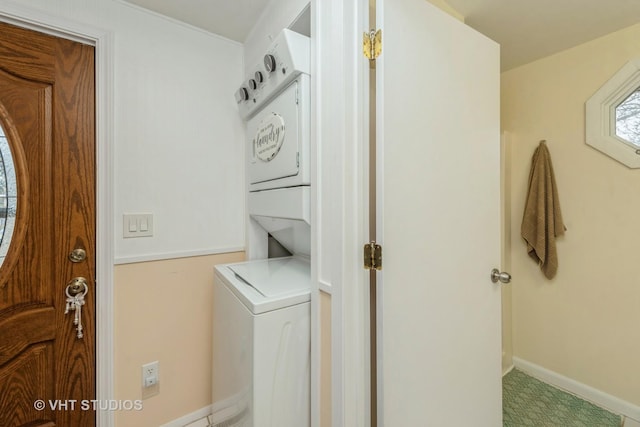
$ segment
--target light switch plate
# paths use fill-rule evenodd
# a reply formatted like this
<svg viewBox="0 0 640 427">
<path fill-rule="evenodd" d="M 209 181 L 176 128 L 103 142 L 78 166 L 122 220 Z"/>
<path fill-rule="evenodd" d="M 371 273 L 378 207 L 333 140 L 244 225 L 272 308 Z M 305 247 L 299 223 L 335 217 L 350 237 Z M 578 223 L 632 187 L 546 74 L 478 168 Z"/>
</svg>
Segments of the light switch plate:
<svg viewBox="0 0 640 427">
<path fill-rule="evenodd" d="M 153 236 L 153 213 L 127 213 L 123 215 L 123 238 L 148 237 Z"/>
</svg>

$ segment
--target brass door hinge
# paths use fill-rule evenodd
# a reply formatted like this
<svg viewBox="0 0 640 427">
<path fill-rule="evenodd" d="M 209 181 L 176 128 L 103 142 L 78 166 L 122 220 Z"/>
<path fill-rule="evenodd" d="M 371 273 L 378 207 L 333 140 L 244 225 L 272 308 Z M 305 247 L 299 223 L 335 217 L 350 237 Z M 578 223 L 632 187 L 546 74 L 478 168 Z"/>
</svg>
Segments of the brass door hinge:
<svg viewBox="0 0 640 427">
<path fill-rule="evenodd" d="M 380 55 L 382 48 L 382 39 L 381 30 L 377 30 L 372 29 L 367 33 L 363 33 L 363 52 L 365 57 L 372 61 L 374 61 Z"/>
<path fill-rule="evenodd" d="M 382 270 L 382 250 L 381 246 L 372 241 L 372 242 L 365 244 L 363 249 L 364 267 L 365 269 L 374 270 Z"/>
</svg>

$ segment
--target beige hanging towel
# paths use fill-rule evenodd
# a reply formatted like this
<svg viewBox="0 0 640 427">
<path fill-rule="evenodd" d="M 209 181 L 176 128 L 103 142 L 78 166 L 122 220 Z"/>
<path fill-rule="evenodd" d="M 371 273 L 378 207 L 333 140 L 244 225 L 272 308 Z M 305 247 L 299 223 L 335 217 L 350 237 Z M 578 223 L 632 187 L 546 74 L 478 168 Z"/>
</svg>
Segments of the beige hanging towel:
<svg viewBox="0 0 640 427">
<path fill-rule="evenodd" d="M 563 222 L 550 154 L 545 142 L 541 142 L 533 154 L 531 170 L 529 177 L 529 185 L 521 229 L 521 234 L 527 244 L 528 255 L 538 262 L 543 273 L 548 279 L 552 279 L 556 274 L 558 267 L 558 256 L 556 248 L 556 237 L 563 235 L 566 229 Z"/>
</svg>

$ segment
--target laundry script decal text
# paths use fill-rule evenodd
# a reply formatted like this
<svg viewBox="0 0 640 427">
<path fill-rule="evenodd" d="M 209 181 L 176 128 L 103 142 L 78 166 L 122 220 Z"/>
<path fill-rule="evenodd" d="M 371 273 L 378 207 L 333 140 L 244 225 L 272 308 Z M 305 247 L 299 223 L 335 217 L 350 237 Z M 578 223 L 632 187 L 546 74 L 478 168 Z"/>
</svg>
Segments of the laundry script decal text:
<svg viewBox="0 0 640 427">
<path fill-rule="evenodd" d="M 271 113 L 260 122 L 254 141 L 254 153 L 257 158 L 265 162 L 271 161 L 279 152 L 284 141 L 285 133 L 285 126 L 284 119 L 279 115 L 275 113 Z"/>
</svg>

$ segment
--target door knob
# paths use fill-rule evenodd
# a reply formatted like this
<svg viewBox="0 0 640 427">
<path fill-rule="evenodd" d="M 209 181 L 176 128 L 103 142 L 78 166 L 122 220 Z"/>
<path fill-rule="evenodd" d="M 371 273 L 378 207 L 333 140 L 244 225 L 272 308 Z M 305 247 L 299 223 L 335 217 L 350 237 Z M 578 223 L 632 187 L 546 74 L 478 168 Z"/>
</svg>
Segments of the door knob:
<svg viewBox="0 0 640 427">
<path fill-rule="evenodd" d="M 506 284 L 510 283 L 511 279 L 511 275 L 509 273 L 505 272 L 501 272 L 497 269 L 494 268 L 491 272 L 491 280 L 493 283 L 497 283 L 499 281 L 504 284 Z"/>
<path fill-rule="evenodd" d="M 84 336 L 81 316 L 82 306 L 85 305 L 85 297 L 88 292 L 88 287 L 86 279 L 83 277 L 75 277 L 67 284 L 65 292 L 67 297 L 66 302 L 66 308 L 64 314 L 68 314 L 72 311 L 74 311 L 74 318 L 73 323 L 76 327 L 76 335 L 79 340 Z"/>
<path fill-rule="evenodd" d="M 69 297 L 75 296 L 79 294 L 86 294 L 88 287 L 86 279 L 83 277 L 74 277 L 67 285 L 66 291 Z"/>
</svg>

